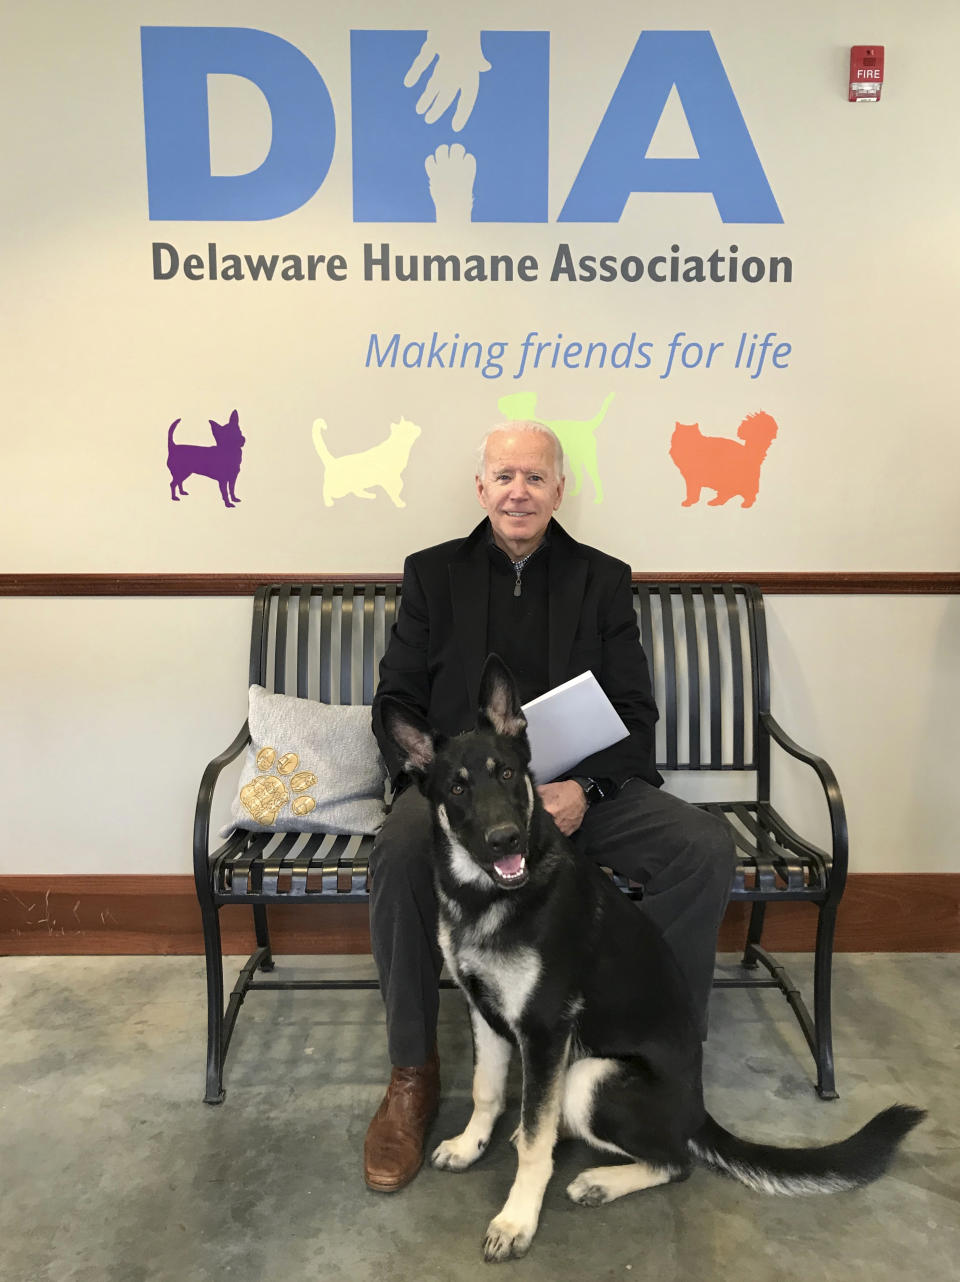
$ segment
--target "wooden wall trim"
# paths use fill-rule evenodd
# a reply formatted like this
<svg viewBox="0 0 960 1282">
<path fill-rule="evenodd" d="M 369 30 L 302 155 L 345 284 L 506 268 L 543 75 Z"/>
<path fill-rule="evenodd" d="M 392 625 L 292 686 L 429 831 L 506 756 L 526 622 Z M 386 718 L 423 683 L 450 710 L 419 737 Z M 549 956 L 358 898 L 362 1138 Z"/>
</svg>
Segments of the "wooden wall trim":
<svg viewBox="0 0 960 1282">
<path fill-rule="evenodd" d="M 191 875 L 0 876 L 0 955 L 198 955 L 203 953 L 200 918 Z M 851 874 L 839 913 L 837 950 L 853 952 L 960 952 L 960 873 Z M 269 910 L 274 947 L 277 954 L 365 954 L 370 950 L 366 904 L 331 904 L 303 907 L 278 906 Z M 807 904 L 776 904 L 768 909 L 764 941 L 773 951 L 810 951 L 813 946 L 817 912 Z M 246 955 L 255 947 L 250 911 L 230 908 L 220 913 L 224 953 Z M 719 935 L 721 952 L 740 949 L 746 932 L 747 904 L 731 904 Z"/>
<path fill-rule="evenodd" d="M 0 574 L 0 596 L 89 596 L 112 597 L 151 596 L 251 596 L 259 584 L 316 582 L 399 583 L 400 573 L 267 573 L 249 573 L 149 574 L 145 573 L 87 574 Z M 799 594 L 960 594 L 960 572 L 756 572 L 748 571 L 724 572 L 708 571 L 634 572 L 634 581 L 655 582 L 679 582 L 754 583 L 767 593 Z"/>
</svg>

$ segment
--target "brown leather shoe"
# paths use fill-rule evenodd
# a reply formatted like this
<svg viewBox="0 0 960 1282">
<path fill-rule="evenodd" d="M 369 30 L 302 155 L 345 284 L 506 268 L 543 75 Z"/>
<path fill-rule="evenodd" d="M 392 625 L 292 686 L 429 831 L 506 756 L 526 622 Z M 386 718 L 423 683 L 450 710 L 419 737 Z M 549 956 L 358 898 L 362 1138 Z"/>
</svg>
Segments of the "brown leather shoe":
<svg viewBox="0 0 960 1282">
<path fill-rule="evenodd" d="M 422 1166 L 425 1135 L 437 1113 L 440 1086 L 438 1053 L 435 1046 L 425 1065 L 412 1067 L 394 1067 L 386 1094 L 367 1131 L 364 1147 L 364 1176 L 367 1187 L 376 1192 L 391 1192 L 399 1190 L 411 1182 Z"/>
</svg>

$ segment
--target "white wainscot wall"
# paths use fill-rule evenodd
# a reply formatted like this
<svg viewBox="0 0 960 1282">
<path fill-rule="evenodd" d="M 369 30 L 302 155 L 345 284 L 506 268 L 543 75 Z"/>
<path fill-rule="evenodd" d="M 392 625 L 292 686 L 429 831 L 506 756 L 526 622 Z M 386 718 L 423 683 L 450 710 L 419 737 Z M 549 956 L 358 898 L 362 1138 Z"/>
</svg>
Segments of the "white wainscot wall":
<svg viewBox="0 0 960 1282">
<path fill-rule="evenodd" d="M 239 598 L 24 599 L 0 600 L 0 621 L 7 660 L 0 701 L 5 750 L 3 811 L 6 840 L 0 846 L 0 874 L 185 874 L 191 871 L 192 820 L 199 781 L 205 763 L 229 743 L 245 718 L 250 602 Z M 955 823 L 960 695 L 960 599 L 949 596 L 772 596 L 767 598 L 774 714 L 794 739 L 831 761 L 847 802 L 853 872 L 960 872 Z M 826 842 L 825 806 L 810 773 L 779 762 L 774 778 L 787 819 Z M 715 787 L 712 778 L 668 782 L 693 798 Z M 217 795 L 217 818 L 224 820 L 235 770 Z"/>
</svg>

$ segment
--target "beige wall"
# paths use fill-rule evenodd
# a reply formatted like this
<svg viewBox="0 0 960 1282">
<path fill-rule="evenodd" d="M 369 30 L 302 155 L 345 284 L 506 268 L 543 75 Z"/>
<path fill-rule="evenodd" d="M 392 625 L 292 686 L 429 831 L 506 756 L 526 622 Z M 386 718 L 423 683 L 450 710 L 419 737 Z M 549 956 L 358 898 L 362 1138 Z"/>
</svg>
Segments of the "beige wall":
<svg viewBox="0 0 960 1282">
<path fill-rule="evenodd" d="M 813 0 L 799 11 L 754 0 L 641 6 L 617 0 L 582 8 L 525 0 L 477 5 L 484 26 L 550 31 L 550 222 L 354 224 L 351 205 L 350 28 L 430 27 L 450 9 L 438 0 L 353 5 L 160 0 L 52 6 L 16 0 L 0 87 L 4 118 L 18 124 L 4 135 L 5 450 L 11 475 L 0 512 L 3 569 L 56 572 L 399 568 L 402 551 L 441 540 L 462 525 L 462 462 L 508 392 L 531 391 L 544 418 L 587 420 L 610 392 L 615 395 L 597 437 L 604 503 L 594 504 L 590 483 L 564 510 L 571 531 L 649 570 L 948 570 L 956 567 L 955 303 L 960 274 L 955 232 L 960 193 L 952 103 L 943 97 L 960 37 L 960 8 L 951 0 L 914 4 Z M 139 25 L 252 25 L 290 41 L 321 70 L 337 112 L 337 144 L 329 175 L 312 199 L 286 216 L 261 222 L 149 222 L 147 210 Z M 559 223 L 556 218 L 643 28 L 709 28 L 784 220 L 782 224 L 723 224 L 711 195 L 631 195 L 618 223 Z M 655 366 L 648 371 L 543 370 L 531 378 L 486 380 L 477 371 L 365 369 L 370 331 L 427 337 L 434 332 L 481 340 L 510 339 L 514 356 L 525 333 L 614 341 L 634 331 L 655 343 Z M 682 508 L 683 483 L 667 452 L 675 422 L 699 422 L 705 434 L 732 437 L 745 414 L 764 409 L 779 423 L 755 508 Z M 654 256 L 678 242 L 683 254 L 788 255 L 794 263 L 792 284 L 550 283 L 547 270 L 561 240 L 578 253 Z M 241 253 L 342 252 L 351 267 L 346 283 L 153 281 L 152 241 Z M 379 283 L 361 280 L 362 244 L 385 240 L 398 252 L 535 254 L 542 277 L 532 284 Z M 384 496 L 320 501 L 325 472 L 310 435 L 317 416 L 328 421 L 328 444 L 337 458 L 376 445 L 402 416 L 422 427 L 404 474 L 404 509 Z M 170 502 L 166 428 L 180 417 L 179 441 L 208 443 L 210 417 L 222 422 L 235 406 L 247 437 L 237 510 L 225 511 L 211 480 L 194 479 L 189 500 Z M 254 88 L 212 82 L 213 153 L 240 170 L 263 158 L 266 103 Z M 887 44 L 887 82 L 880 104 L 850 105 L 845 98 L 849 45 L 868 39 Z M 752 379 L 732 361 L 741 332 L 775 333 L 793 345 L 787 368 Z M 658 372 L 676 332 L 725 345 L 714 367 Z M 657 154 L 689 154 L 690 135 L 676 103 L 663 113 Z M 458 137 L 441 120 L 424 136 L 423 151 Z M 458 30 L 469 36 L 480 22 L 461 6 Z"/>
</svg>

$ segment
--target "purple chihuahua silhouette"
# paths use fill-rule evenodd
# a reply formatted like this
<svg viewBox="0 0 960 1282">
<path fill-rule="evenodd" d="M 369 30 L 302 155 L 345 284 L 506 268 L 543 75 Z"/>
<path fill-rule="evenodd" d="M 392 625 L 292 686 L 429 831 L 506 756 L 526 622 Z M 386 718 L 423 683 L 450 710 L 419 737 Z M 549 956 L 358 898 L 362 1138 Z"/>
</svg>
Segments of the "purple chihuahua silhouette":
<svg viewBox="0 0 960 1282">
<path fill-rule="evenodd" d="M 234 491 L 242 460 L 242 451 L 245 441 L 239 426 L 238 413 L 234 409 L 226 425 L 209 420 L 215 442 L 211 447 L 176 443 L 173 439 L 174 432 L 181 420 L 175 420 L 168 430 L 168 452 L 167 465 L 171 475 L 170 489 L 172 501 L 179 501 L 180 495 L 188 496 L 183 486 L 184 480 L 192 474 L 199 474 L 217 481 L 226 507 L 230 508 L 240 501 Z"/>
</svg>

